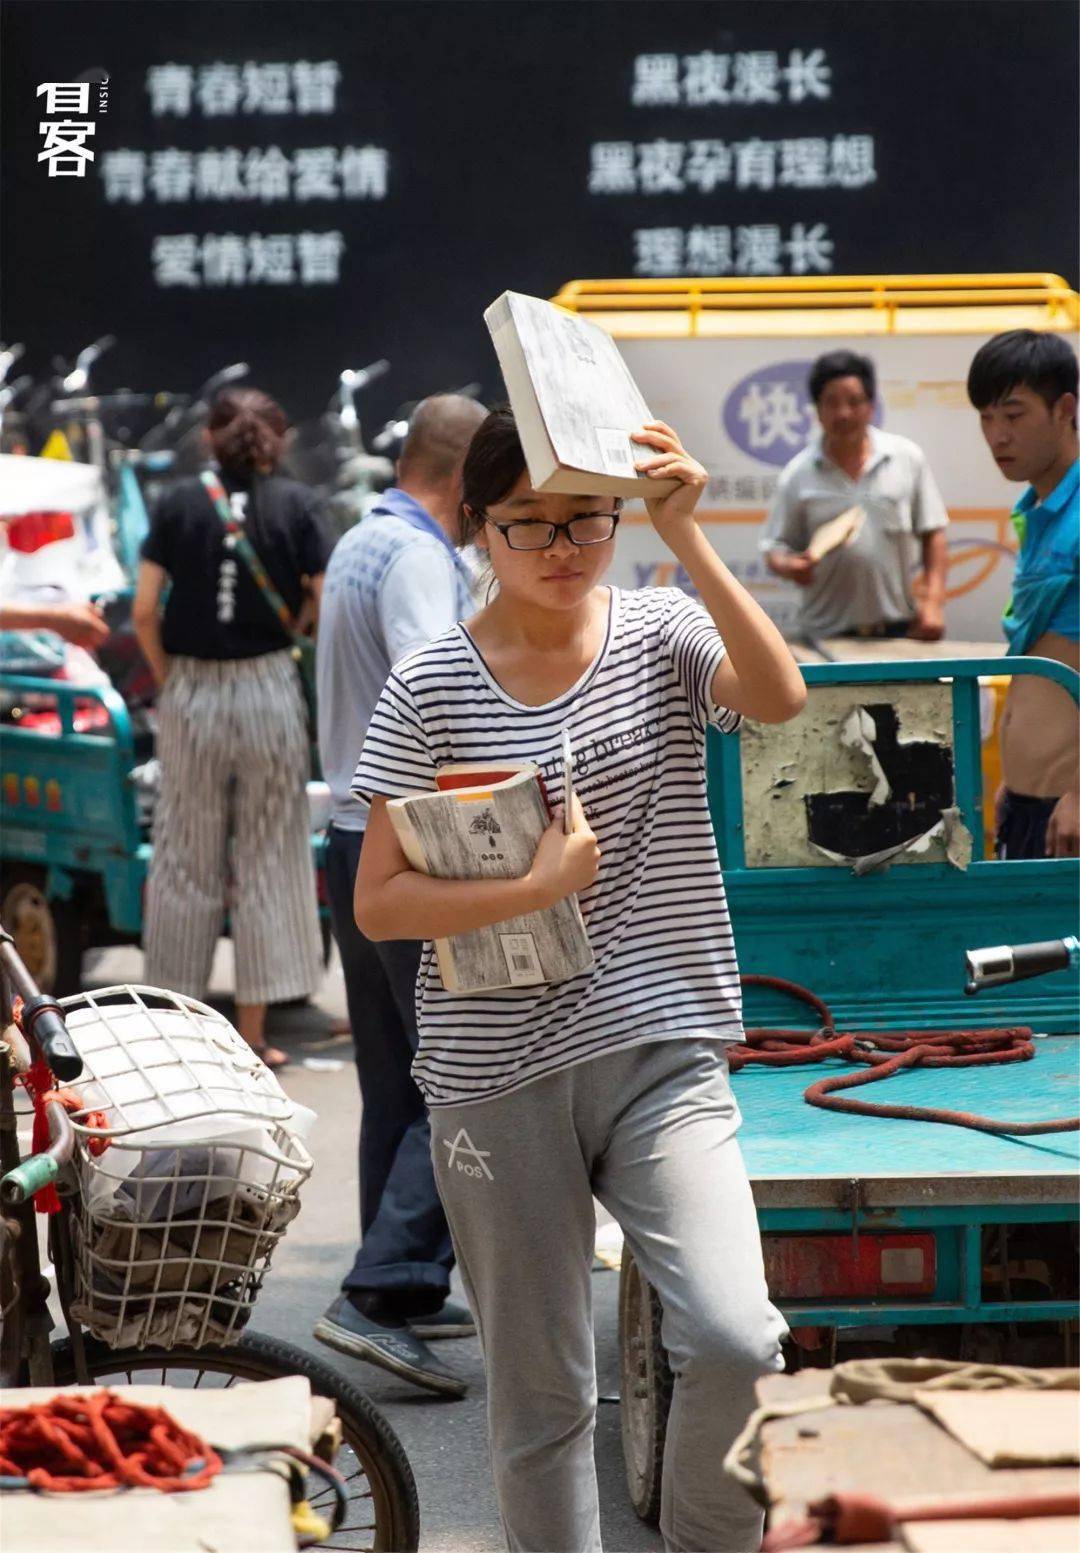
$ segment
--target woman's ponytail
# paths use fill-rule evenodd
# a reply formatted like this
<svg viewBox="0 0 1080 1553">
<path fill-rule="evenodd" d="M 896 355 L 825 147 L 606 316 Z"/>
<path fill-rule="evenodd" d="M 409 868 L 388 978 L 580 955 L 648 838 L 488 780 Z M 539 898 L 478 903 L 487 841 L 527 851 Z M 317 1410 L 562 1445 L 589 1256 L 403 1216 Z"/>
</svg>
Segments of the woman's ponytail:
<svg viewBox="0 0 1080 1553">
<path fill-rule="evenodd" d="M 215 458 L 225 472 L 236 478 L 249 479 L 254 473 L 275 470 L 282 454 L 288 423 L 284 410 L 271 397 L 256 389 L 226 389 L 217 397 L 212 408 L 207 428 Z"/>
</svg>

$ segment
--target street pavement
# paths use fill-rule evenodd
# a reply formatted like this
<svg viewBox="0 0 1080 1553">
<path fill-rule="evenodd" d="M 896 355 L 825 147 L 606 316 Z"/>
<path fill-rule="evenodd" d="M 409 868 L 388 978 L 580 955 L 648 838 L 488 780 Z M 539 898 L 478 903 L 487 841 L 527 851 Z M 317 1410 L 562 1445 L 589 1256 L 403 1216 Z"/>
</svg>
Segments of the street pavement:
<svg viewBox="0 0 1080 1553">
<path fill-rule="evenodd" d="M 311 1334 L 315 1321 L 332 1299 L 355 1251 L 358 1230 L 357 1147 L 360 1106 L 349 1036 L 334 1036 L 332 1026 L 344 1017 L 344 988 L 336 956 L 317 997 L 305 1005 L 271 1009 L 267 1035 L 293 1059 L 279 1075 L 286 1090 L 320 1118 L 308 1145 L 316 1163 L 299 1215 L 277 1251 L 252 1325 L 320 1355 L 363 1388 L 388 1419 L 404 1445 L 418 1485 L 422 1553 L 494 1553 L 505 1548 L 488 1462 L 484 1368 L 477 1339 L 439 1342 L 438 1353 L 470 1382 L 463 1400 L 442 1399 L 317 1343 Z M 596 1453 L 605 1553 L 659 1553 L 661 1537 L 637 1519 L 625 1488 L 618 1403 L 605 1400 L 597 1410 Z M 615 1398 L 619 1387 L 617 1337 L 618 1273 L 600 1267 L 592 1274 L 599 1392 L 602 1398 Z M 115 949 L 87 955 L 83 976 L 87 987 L 142 980 L 142 953 L 133 949 Z M 218 946 L 208 1001 L 230 1014 L 231 945 L 223 940 Z M 455 1277 L 455 1297 L 464 1299 Z"/>
</svg>

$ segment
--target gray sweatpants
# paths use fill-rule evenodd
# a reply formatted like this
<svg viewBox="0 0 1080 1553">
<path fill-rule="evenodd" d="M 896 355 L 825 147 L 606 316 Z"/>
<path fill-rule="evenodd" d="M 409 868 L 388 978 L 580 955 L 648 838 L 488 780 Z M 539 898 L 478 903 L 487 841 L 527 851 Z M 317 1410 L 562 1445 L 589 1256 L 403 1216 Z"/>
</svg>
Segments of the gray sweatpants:
<svg viewBox="0 0 1080 1553">
<path fill-rule="evenodd" d="M 234 948 L 236 1001 L 248 1004 L 282 1001 L 312 993 L 321 978 L 321 949 L 305 784 L 310 764 L 306 714 L 296 668 L 288 650 L 247 659 L 223 661 L 174 657 L 159 703 L 158 752 L 163 777 L 155 817 L 144 926 L 146 981 L 199 999 L 205 995 L 213 955 L 228 906 Z"/>
<path fill-rule="evenodd" d="M 763 1523 L 756 1504 L 721 1471 L 725 1452 L 755 1404 L 755 1381 L 782 1366 L 783 1319 L 768 1299 L 755 1211 L 737 1140 L 738 1114 L 721 1045 L 705 1039 L 670 1039 L 615 1052 L 541 1078 L 504 1097 L 431 1110 L 433 1162 L 468 1297 L 478 1322 L 486 1362 L 493 1473 L 509 1549 L 537 1553 L 594 1553 L 601 1548 L 593 1440 L 596 1394 L 590 1279 L 595 1231 L 594 1194 L 620 1224 L 639 1266 L 662 1300 L 664 1343 L 676 1378 L 667 1432 L 660 1525 L 668 1553 L 756 1553 Z"/>
</svg>

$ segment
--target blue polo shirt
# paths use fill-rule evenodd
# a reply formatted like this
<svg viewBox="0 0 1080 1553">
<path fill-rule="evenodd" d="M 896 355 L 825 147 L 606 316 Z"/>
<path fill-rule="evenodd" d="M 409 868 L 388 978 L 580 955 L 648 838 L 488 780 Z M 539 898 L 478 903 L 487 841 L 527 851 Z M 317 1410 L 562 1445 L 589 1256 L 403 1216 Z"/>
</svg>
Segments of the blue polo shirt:
<svg viewBox="0 0 1080 1553">
<path fill-rule="evenodd" d="M 1013 595 L 1002 619 L 1011 654 L 1026 654 L 1046 631 L 1053 631 L 1073 641 L 1080 641 L 1080 460 L 1076 461 L 1051 493 L 1041 503 L 1033 487 L 1026 489 L 1010 516 L 1020 544 L 1014 577 Z"/>
</svg>

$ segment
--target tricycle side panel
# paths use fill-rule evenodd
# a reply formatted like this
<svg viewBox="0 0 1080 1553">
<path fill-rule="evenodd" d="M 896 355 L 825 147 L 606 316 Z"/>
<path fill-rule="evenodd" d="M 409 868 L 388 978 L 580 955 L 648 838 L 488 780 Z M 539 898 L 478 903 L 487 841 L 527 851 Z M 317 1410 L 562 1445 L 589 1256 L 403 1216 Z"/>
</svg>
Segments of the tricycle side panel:
<svg viewBox="0 0 1080 1553">
<path fill-rule="evenodd" d="M 113 690 L 5 675 L 3 688 L 20 694 L 52 697 L 60 716 L 61 732 L 55 733 L 5 726 L 0 734 L 0 777 L 5 819 L 0 847 L 5 860 L 45 866 L 58 895 L 70 892 L 72 874 L 92 878 L 101 882 L 111 927 L 118 932 L 138 933 L 141 915 L 141 892 L 146 863 L 129 775 L 134 761 L 130 722 L 125 705 Z M 109 727 L 95 734 L 74 732 L 73 717 L 76 702 L 103 702 L 109 714 Z"/>
<path fill-rule="evenodd" d="M 805 665 L 802 670 L 811 698 L 806 714 L 785 727 L 748 728 L 745 740 L 710 732 L 708 751 L 710 803 L 742 972 L 771 975 L 800 983 L 826 1002 L 839 1029 L 969 1028 L 1014 1023 L 1057 1035 L 1077 1031 L 1080 974 L 1074 969 L 965 997 L 963 950 L 977 946 L 1055 939 L 1075 930 L 1080 860 L 1063 858 L 1023 861 L 982 860 L 977 680 L 987 674 L 1035 675 L 1052 680 L 1078 698 L 1080 678 L 1066 666 L 1047 659 L 1003 658 Z M 817 792 L 874 811 L 879 777 L 866 739 L 853 751 L 850 715 L 886 703 L 898 708 L 898 748 L 921 738 L 951 762 L 950 800 L 965 828 L 948 854 L 940 839 L 894 861 L 882 871 L 856 873 L 851 861 L 810 845 L 809 807 Z M 808 1014 L 785 998 L 751 989 L 744 1014 L 748 1025 L 806 1025 Z M 973 844 L 971 862 L 962 844 L 965 832 Z M 741 744 L 758 751 L 748 765 Z M 886 786 L 893 803 L 907 793 Z"/>
</svg>

